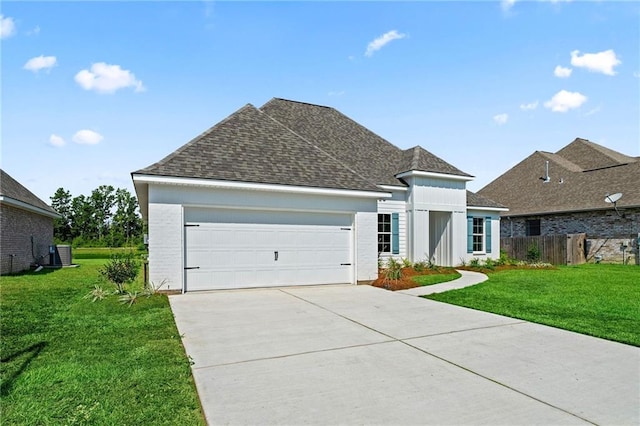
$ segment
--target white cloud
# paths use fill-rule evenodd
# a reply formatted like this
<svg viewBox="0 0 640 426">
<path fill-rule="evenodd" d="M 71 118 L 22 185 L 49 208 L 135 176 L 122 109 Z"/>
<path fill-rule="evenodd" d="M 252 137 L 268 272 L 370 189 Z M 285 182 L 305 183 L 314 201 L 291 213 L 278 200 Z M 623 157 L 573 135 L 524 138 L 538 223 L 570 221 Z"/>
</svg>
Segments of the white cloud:
<svg viewBox="0 0 640 426">
<path fill-rule="evenodd" d="M 633 75 L 634 77 L 639 78 L 640 78 L 640 72 L 636 71 L 638 72 L 634 72 Z"/>
<path fill-rule="evenodd" d="M 587 97 L 578 92 L 571 92 L 564 90 L 562 90 L 557 93 L 548 101 L 544 103 L 545 107 L 555 112 L 567 112 L 568 110 L 578 108 L 587 101 Z"/>
<path fill-rule="evenodd" d="M 504 12 L 508 11 L 513 7 L 516 2 L 516 0 L 501 0 L 501 7 Z"/>
<path fill-rule="evenodd" d="M 504 113 L 496 115 L 493 118 L 494 122 L 498 124 L 499 125 L 503 125 L 507 123 L 509 117 L 507 113 Z"/>
<path fill-rule="evenodd" d="M 72 139 L 75 143 L 79 144 L 90 145 L 95 145 L 103 140 L 103 136 L 98 133 L 91 130 L 83 129 L 85 130 L 80 130 L 73 135 Z"/>
<path fill-rule="evenodd" d="M 40 55 L 40 56 L 32 58 L 27 61 L 23 67 L 23 69 L 38 73 L 37 72 L 43 69 L 47 69 L 48 70 L 52 68 L 56 64 L 57 60 L 55 56 L 46 56 Z"/>
<path fill-rule="evenodd" d="M 566 68 L 559 65 L 557 66 L 556 66 L 554 70 L 554 74 L 556 77 L 563 78 L 568 78 L 571 74 L 573 70 L 570 68 Z"/>
<path fill-rule="evenodd" d="M 372 41 L 368 45 L 364 56 L 372 56 L 374 52 L 379 50 L 383 47 L 389 43 L 394 40 L 405 38 L 407 34 L 399 33 L 395 30 L 391 30 Z"/>
<path fill-rule="evenodd" d="M 57 135 L 53 134 L 51 134 L 49 138 L 49 144 L 55 147 L 61 147 L 65 145 L 65 142 L 63 138 Z"/>
<path fill-rule="evenodd" d="M 15 23 L 12 17 L 6 17 L 0 13 L 0 39 L 8 38 L 14 35 L 16 31 Z"/>
<path fill-rule="evenodd" d="M 113 93 L 121 88 L 133 87 L 137 93 L 145 90 L 142 81 L 136 79 L 135 75 L 128 70 L 124 70 L 118 65 L 112 65 L 102 62 L 91 65 L 91 70 L 82 70 L 75 75 L 75 80 L 80 86 L 86 90 L 94 90 L 100 93 Z"/>
<path fill-rule="evenodd" d="M 536 101 L 526 104 L 522 104 L 520 105 L 520 109 L 524 111 L 530 110 L 534 110 L 538 107 L 539 103 L 537 100 Z"/>
<path fill-rule="evenodd" d="M 582 67 L 592 72 L 596 72 L 612 76 L 616 74 L 613 68 L 622 63 L 616 56 L 615 52 L 611 48 L 610 50 L 594 53 L 586 53 L 579 57 L 579 51 L 575 50 L 570 53 L 571 57 L 571 64 L 576 67 Z"/>
</svg>

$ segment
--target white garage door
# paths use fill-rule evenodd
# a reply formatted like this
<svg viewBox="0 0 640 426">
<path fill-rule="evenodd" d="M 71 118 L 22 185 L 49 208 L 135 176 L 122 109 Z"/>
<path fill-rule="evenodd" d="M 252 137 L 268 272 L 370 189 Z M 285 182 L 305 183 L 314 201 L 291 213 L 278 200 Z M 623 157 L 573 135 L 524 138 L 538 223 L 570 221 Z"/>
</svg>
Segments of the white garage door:
<svg viewBox="0 0 640 426">
<path fill-rule="evenodd" d="M 186 291 L 273 286 L 348 283 L 352 282 L 353 270 L 352 216 L 344 215 L 286 212 L 220 211 L 196 209 L 185 212 L 185 243 L 186 248 L 185 265 Z M 206 219 L 209 221 L 192 221 L 188 219 Z"/>
</svg>

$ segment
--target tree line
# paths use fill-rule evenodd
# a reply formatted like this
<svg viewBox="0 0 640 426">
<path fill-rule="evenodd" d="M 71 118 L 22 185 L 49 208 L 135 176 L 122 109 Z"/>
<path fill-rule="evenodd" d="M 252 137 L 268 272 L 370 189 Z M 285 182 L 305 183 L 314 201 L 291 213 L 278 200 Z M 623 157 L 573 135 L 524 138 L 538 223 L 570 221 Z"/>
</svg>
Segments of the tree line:
<svg viewBox="0 0 640 426">
<path fill-rule="evenodd" d="M 77 247 L 86 246 L 94 246 L 115 247 L 137 245 L 143 243 L 143 223 L 139 213 L 137 198 L 130 194 L 128 190 L 120 188 L 116 189 L 110 185 L 102 185 L 92 191 L 90 196 L 80 195 L 73 198 L 70 192 L 61 187 L 56 190 L 55 194 L 51 198 L 51 207 L 63 217 L 54 220 L 54 238 L 57 243 L 67 243 Z"/>
</svg>

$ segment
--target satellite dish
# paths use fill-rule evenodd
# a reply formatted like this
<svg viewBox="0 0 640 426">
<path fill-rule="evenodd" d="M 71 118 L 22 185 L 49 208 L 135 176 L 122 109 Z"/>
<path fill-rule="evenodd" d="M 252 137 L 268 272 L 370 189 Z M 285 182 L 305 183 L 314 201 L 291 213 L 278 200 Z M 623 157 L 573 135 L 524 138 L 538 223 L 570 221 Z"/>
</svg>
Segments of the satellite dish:
<svg viewBox="0 0 640 426">
<path fill-rule="evenodd" d="M 622 197 L 622 193 L 616 193 L 611 195 L 607 194 L 604 201 L 608 203 L 612 203 L 614 204 Z"/>
</svg>

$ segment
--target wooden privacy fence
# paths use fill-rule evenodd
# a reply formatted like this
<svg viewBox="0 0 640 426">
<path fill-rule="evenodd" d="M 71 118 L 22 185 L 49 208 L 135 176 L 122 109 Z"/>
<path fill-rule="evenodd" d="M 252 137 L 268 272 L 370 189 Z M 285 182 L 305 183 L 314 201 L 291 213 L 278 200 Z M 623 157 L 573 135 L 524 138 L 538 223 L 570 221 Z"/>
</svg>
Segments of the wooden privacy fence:
<svg viewBox="0 0 640 426">
<path fill-rule="evenodd" d="M 580 264 L 586 262 L 585 250 L 586 234 L 571 234 L 567 235 L 536 236 L 520 237 L 511 237 L 501 238 L 501 248 L 506 252 L 509 257 L 519 260 L 530 261 L 538 260 L 542 262 L 550 263 L 555 265 Z"/>
</svg>

